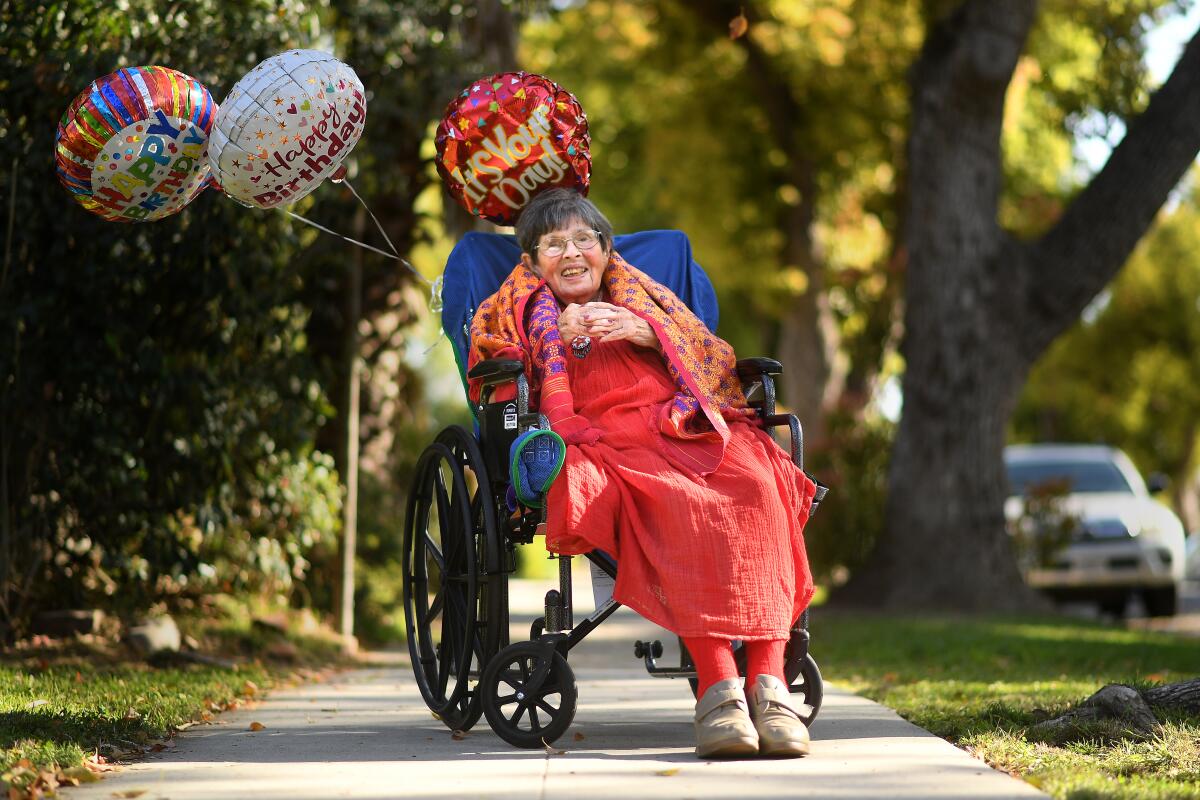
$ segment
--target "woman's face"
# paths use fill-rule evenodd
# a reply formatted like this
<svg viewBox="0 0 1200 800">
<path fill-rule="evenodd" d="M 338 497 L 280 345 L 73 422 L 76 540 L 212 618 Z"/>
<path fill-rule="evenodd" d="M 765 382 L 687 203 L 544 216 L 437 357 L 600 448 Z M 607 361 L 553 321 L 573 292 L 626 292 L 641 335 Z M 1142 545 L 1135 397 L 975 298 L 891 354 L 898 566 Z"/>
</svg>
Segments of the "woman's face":
<svg viewBox="0 0 1200 800">
<path fill-rule="evenodd" d="M 535 269 L 546 281 L 557 298 L 562 302 L 582 304 L 596 299 L 600 291 L 602 277 L 608 261 L 608 253 L 603 243 L 598 242 L 582 250 L 572 237 L 582 237 L 592 229 L 580 220 L 573 220 L 562 228 L 544 234 L 539 241 L 532 260 L 529 253 L 523 255 L 527 266 Z M 544 250 L 565 240 L 565 247 L 559 255 L 547 255 Z"/>
</svg>

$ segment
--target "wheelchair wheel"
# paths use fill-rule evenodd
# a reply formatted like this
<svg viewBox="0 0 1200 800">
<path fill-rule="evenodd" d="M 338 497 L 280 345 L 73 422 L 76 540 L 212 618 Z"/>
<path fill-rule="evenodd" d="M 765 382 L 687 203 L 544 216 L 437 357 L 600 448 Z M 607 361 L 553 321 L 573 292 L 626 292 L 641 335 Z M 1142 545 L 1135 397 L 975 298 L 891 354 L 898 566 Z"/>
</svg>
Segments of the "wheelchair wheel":
<svg viewBox="0 0 1200 800">
<path fill-rule="evenodd" d="M 818 714 L 823 700 L 823 680 L 817 664 L 810 653 L 794 663 L 789 658 L 784 672 L 788 679 L 790 693 L 795 694 L 803 694 L 803 702 L 800 709 L 801 719 L 807 726 L 811 726 Z"/>
<path fill-rule="evenodd" d="M 483 711 L 477 687 L 484 665 L 508 642 L 507 575 L 504 571 L 504 552 L 483 458 L 473 436 L 458 425 L 444 429 L 420 457 L 407 507 L 403 543 L 403 597 L 408 643 L 416 681 L 423 698 L 433 713 L 452 730 L 466 730 L 475 725 Z"/>
<path fill-rule="evenodd" d="M 479 690 L 483 698 L 484 712 L 491 727 L 505 741 L 517 747 L 534 749 L 548 745 L 564 734 L 573 720 L 577 704 L 577 690 L 574 675 L 565 658 L 550 646 L 533 640 L 511 644 L 492 659 L 485 670 Z"/>
</svg>

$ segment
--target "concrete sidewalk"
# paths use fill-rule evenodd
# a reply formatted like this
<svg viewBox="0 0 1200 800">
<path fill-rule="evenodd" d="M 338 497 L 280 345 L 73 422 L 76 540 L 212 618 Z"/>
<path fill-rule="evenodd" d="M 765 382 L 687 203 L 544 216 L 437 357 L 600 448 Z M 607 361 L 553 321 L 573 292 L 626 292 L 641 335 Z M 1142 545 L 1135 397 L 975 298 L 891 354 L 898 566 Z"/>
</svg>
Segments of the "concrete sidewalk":
<svg viewBox="0 0 1200 800">
<path fill-rule="evenodd" d="M 695 758 L 691 719 L 693 700 L 685 681 L 652 679 L 631 655 L 634 638 L 667 638 L 631 612 L 621 610 L 572 652 L 570 661 L 578 679 L 579 705 L 573 726 L 549 752 L 515 750 L 497 737 L 483 720 L 460 741 L 429 715 L 406 664 L 351 671 L 327 683 L 276 692 L 258 707 L 220 715 L 214 724 L 181 732 L 174 746 L 92 785 L 63 792 L 68 800 L 139 796 L 147 800 L 361 798 L 504 798 L 582 800 L 589 798 L 773 798 L 796 797 L 879 798 L 1009 798 L 1042 796 L 1028 784 L 993 770 L 952 745 L 904 721 L 888 709 L 827 684 L 823 710 L 814 725 L 812 754 L 805 759 L 704 761 Z M 544 587 L 514 586 L 514 636 L 528 636 L 528 618 L 515 613 Z M 266 726 L 262 731 L 249 731 L 252 721 Z"/>
</svg>

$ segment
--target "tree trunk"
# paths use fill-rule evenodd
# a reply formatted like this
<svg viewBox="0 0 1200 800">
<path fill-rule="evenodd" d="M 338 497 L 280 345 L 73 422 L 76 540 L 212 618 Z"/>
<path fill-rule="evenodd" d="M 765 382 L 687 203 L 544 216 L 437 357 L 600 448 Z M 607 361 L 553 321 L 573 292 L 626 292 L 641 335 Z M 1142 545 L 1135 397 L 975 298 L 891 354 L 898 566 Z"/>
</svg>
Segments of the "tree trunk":
<svg viewBox="0 0 1200 800">
<path fill-rule="evenodd" d="M 1007 421 L 1030 366 L 1117 272 L 1200 148 L 1200 44 L 1193 38 L 1173 72 L 1100 171 L 1041 241 L 1019 244 L 997 226 L 997 203 L 1001 180 L 1000 136 L 1005 92 L 1035 15 L 1036 0 L 966 0 L 949 16 L 933 24 L 912 75 L 912 124 L 909 149 L 909 199 L 905 237 L 909 253 L 906 307 L 904 410 L 893 451 L 884 535 L 870 561 L 835 598 L 867 605 L 988 610 L 1025 607 L 1036 601 L 1019 577 L 1009 546 L 1002 513 L 1006 482 L 1002 461 Z"/>
<path fill-rule="evenodd" d="M 1142 696 L 1150 707 L 1183 711 L 1195 715 L 1200 715 L 1200 678 L 1195 678 L 1187 681 L 1155 687 L 1143 692 Z"/>
<path fill-rule="evenodd" d="M 903 351 L 906 362 L 903 411 L 891 462 L 885 532 L 872 559 L 837 596 L 841 602 L 977 610 L 1028 607 L 1035 600 L 1020 578 L 1005 529 L 1002 510 L 1006 483 L 1000 458 L 1007 420 L 1027 368 L 1016 356 L 1004 331 L 1008 328 L 1004 275 L 1022 251 L 998 226 L 996 216 L 1001 179 L 999 141 L 1006 87 L 1034 17 L 1032 0 L 1002 4 L 970 3 L 932 30 L 913 72 L 912 125 L 909 152 L 908 266 Z"/>
<path fill-rule="evenodd" d="M 805 290 L 797 299 L 782 321 L 778 351 L 784 370 L 782 377 L 782 399 L 790 410 L 796 414 L 804 427 L 806 442 L 815 443 L 823 438 L 825 413 L 835 405 L 844 387 L 847 374 L 846 360 L 839 355 L 840 331 L 830 304 L 826 286 L 824 262 L 813 239 L 817 191 L 814 166 L 806 159 L 792 151 L 792 181 L 801 194 L 801 202 L 785 211 L 780 227 L 784 236 L 783 263 L 788 267 L 802 269 L 807 279 Z"/>
</svg>

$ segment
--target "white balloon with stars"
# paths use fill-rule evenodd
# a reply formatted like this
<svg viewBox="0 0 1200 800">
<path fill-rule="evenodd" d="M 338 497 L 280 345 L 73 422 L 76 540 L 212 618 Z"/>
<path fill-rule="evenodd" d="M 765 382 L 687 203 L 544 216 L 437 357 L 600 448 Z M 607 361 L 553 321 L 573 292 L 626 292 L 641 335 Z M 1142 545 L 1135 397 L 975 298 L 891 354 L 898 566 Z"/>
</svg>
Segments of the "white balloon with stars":
<svg viewBox="0 0 1200 800">
<path fill-rule="evenodd" d="M 341 165 L 361 136 L 365 126 L 366 102 L 364 87 L 352 69 L 326 52 L 311 50 L 291 50 L 266 59 L 238 81 L 222 103 L 209 139 L 209 160 L 214 178 L 229 196 L 245 204 L 262 208 L 291 204 L 312 192 Z"/>
</svg>

